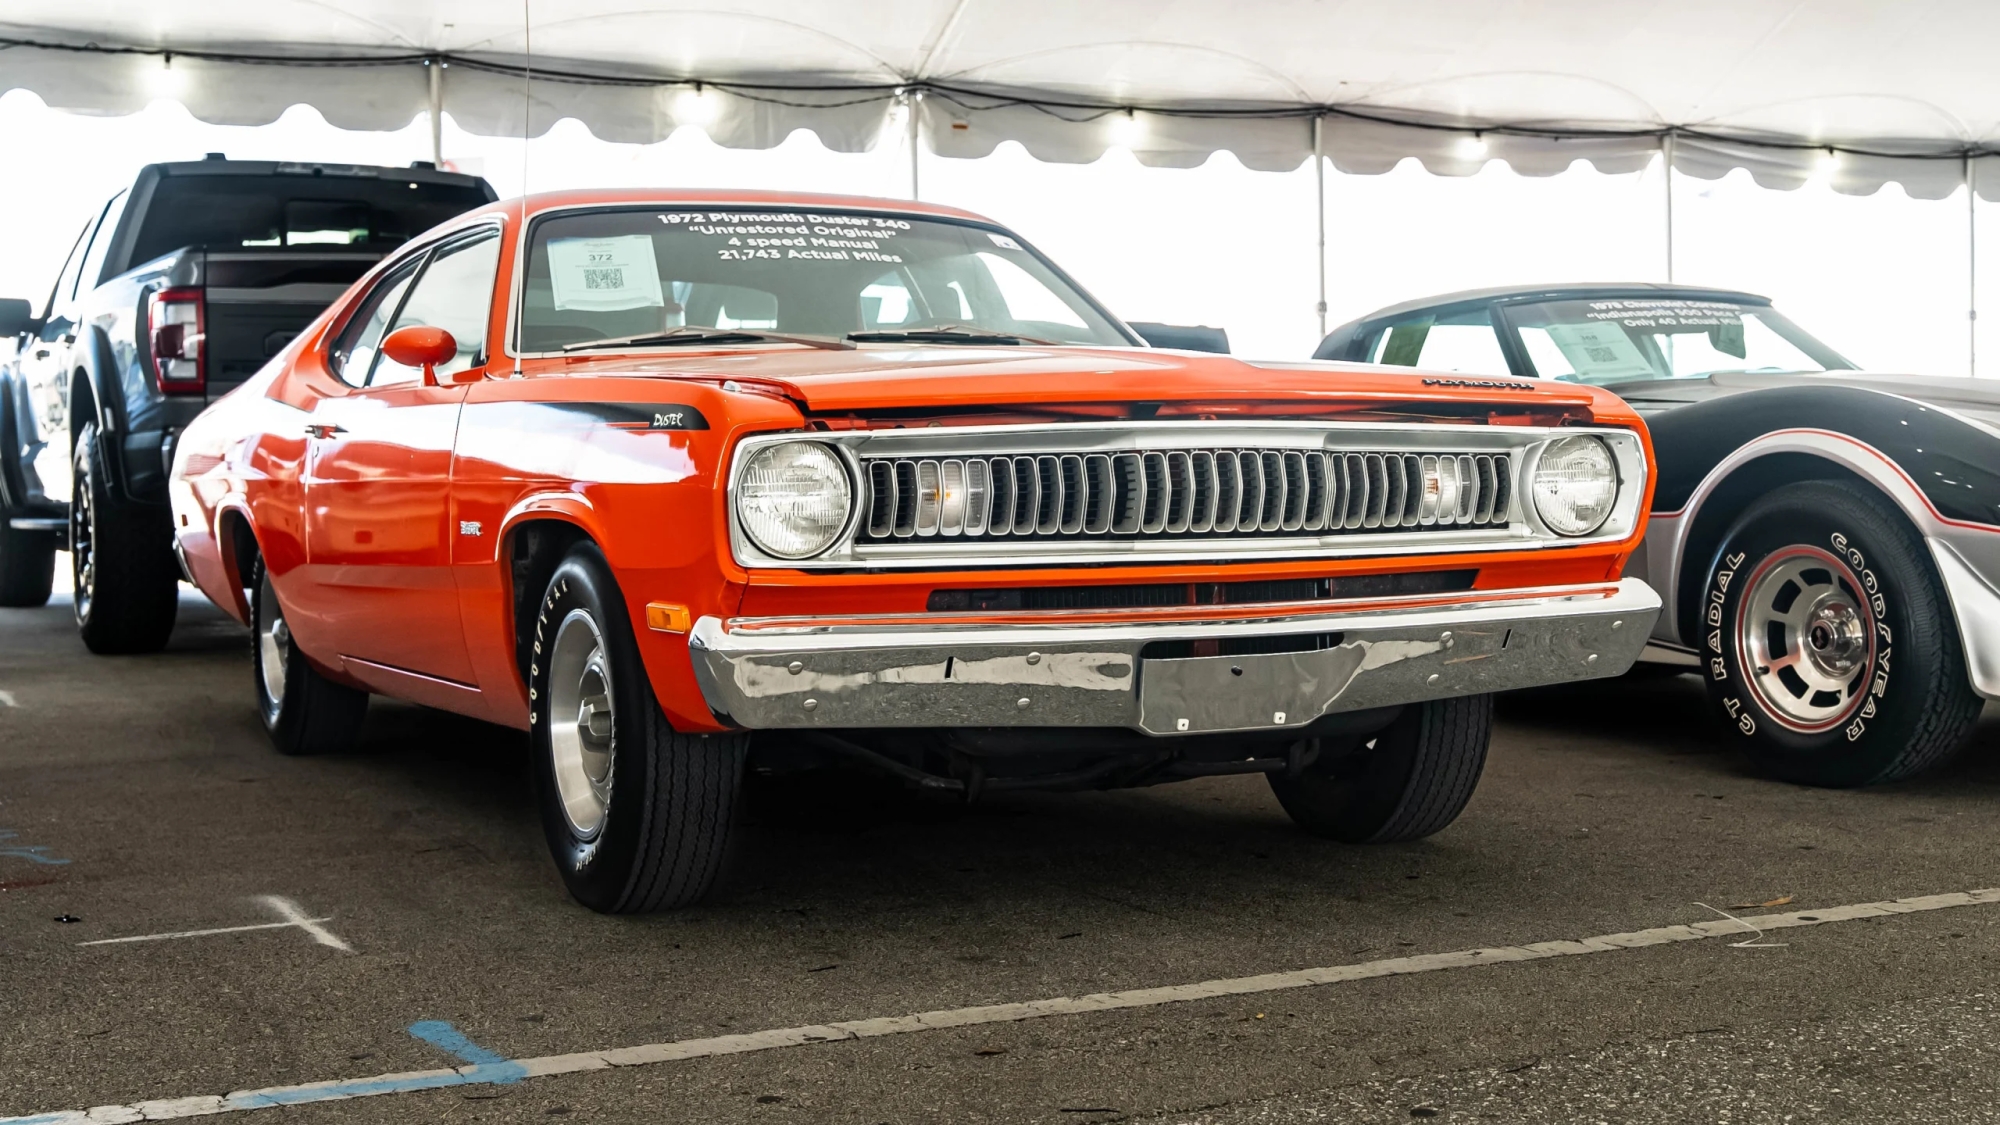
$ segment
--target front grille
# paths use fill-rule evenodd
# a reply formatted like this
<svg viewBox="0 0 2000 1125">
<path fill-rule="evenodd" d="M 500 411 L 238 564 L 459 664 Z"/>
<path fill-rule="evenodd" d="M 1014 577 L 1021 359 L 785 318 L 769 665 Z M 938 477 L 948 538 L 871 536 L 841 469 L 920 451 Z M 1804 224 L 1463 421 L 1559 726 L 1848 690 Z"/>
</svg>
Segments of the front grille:
<svg viewBox="0 0 2000 1125">
<path fill-rule="evenodd" d="M 1509 453 L 1324 452 L 1289 449 L 1222 449 L 1193 451 L 1042 454 L 955 459 L 863 458 L 870 502 L 858 538 L 878 543 L 927 538 L 1044 540 L 1059 539 L 1103 540 L 1308 535 L 1388 529 L 1477 528 L 1507 525 L 1511 487 Z"/>
</svg>

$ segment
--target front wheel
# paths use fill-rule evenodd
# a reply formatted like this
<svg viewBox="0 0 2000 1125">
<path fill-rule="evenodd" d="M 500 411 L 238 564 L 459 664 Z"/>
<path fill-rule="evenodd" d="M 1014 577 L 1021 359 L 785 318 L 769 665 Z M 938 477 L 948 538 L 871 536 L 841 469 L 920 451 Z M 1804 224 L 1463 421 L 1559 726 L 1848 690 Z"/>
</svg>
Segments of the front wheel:
<svg viewBox="0 0 2000 1125">
<path fill-rule="evenodd" d="M 554 572 L 540 603 L 529 669 L 531 720 L 538 795 L 547 842 L 571 896 L 593 910 L 606 913 L 639 913 L 690 905 L 707 895 L 719 881 L 735 831 L 748 739 L 738 734 L 690 735 L 673 730 L 656 700 L 637 647 L 625 602 L 601 553 L 588 543 L 574 547 Z"/>
<path fill-rule="evenodd" d="M 45 605 L 52 592 L 56 538 L 51 532 L 13 528 L 8 510 L 0 509 L 0 607 L 30 608 Z"/>
<path fill-rule="evenodd" d="M 1725 534 L 1701 602 L 1700 649 L 1711 704 L 1732 739 L 1760 770 L 1782 779 L 1815 786 L 1848 787 L 1907 778 L 1944 761 L 1963 743 L 1982 707 L 1972 688 L 1947 596 L 1915 530 L 1893 508 L 1860 490 L 1820 481 L 1785 486 L 1755 501 Z"/>
<path fill-rule="evenodd" d="M 1352 843 L 1385 843 L 1415 840 L 1436 833 L 1451 824 L 1466 806 L 1482 772 L 1491 732 L 1492 696 L 1477 695 L 1410 704 L 1391 725 L 1349 749 L 1323 748 L 1321 756 L 1297 776 L 1267 774 L 1276 798 L 1297 824 L 1310 833 Z"/>
<path fill-rule="evenodd" d="M 172 526 L 166 506 L 122 501 L 112 494 L 95 423 L 90 423 L 78 435 L 74 450 L 70 533 L 75 619 L 86 647 L 97 654 L 151 653 L 164 647 L 171 634 L 177 613 L 179 572 L 172 551 Z"/>
</svg>

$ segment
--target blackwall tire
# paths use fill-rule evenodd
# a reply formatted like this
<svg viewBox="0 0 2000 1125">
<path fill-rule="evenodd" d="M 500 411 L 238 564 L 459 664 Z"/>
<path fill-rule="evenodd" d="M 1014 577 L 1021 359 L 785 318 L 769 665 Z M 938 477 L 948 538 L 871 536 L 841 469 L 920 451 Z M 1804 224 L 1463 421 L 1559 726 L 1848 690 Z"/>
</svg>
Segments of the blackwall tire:
<svg viewBox="0 0 2000 1125">
<path fill-rule="evenodd" d="M 1465 808 L 1482 773 L 1491 731 L 1492 696 L 1478 695 L 1412 704 L 1389 726 L 1344 754 L 1326 752 L 1296 778 L 1277 773 L 1266 775 L 1281 805 L 1301 828 L 1314 834 L 1351 843 L 1390 843 L 1426 838 L 1451 824 Z"/>
<path fill-rule="evenodd" d="M 177 610 L 179 570 L 172 553 L 171 521 L 167 506 L 122 502 L 111 494 L 94 422 L 78 434 L 74 451 L 70 541 L 74 588 L 74 616 L 86 648 L 97 654 L 133 654 L 159 651 L 171 636 Z"/>
<path fill-rule="evenodd" d="M 31 608 L 45 605 L 51 596 L 56 550 L 56 537 L 49 532 L 16 530 L 10 526 L 8 511 L 0 510 L 0 607 Z"/>
<path fill-rule="evenodd" d="M 552 576 L 539 604 L 529 670 L 534 769 L 547 842 L 569 892 L 579 903 L 602 913 L 640 913 L 686 906 L 701 900 L 719 884 L 736 832 L 748 739 L 740 734 L 694 735 L 674 731 L 661 711 L 637 649 L 624 600 L 600 551 L 587 542 L 571 549 Z"/>
<path fill-rule="evenodd" d="M 284 622 L 282 607 L 260 559 L 253 569 L 252 598 L 252 681 L 260 717 L 275 749 L 290 757 L 351 751 L 359 738 L 369 702 L 369 693 L 332 681 L 321 674 L 301 655 Z"/>
<path fill-rule="evenodd" d="M 1786 781 L 1825 787 L 1851 787 L 1908 778 L 1944 762 L 1965 742 L 1983 703 L 1972 689 L 1950 604 L 1920 537 L 1900 513 L 1867 491 L 1820 481 L 1785 486 L 1755 501 L 1726 533 L 1703 588 L 1697 641 L 1710 702 L 1730 741 L 1763 772 Z"/>
</svg>

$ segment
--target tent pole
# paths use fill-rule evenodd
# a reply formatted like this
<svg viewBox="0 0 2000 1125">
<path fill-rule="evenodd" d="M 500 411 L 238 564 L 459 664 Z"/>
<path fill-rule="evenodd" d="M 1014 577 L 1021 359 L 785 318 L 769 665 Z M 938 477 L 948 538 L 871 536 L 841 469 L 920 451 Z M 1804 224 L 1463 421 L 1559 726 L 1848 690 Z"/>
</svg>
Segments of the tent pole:
<svg viewBox="0 0 2000 1125">
<path fill-rule="evenodd" d="M 907 95 L 905 105 L 907 117 L 907 141 L 909 149 L 910 197 L 914 201 L 920 199 L 919 161 L 921 124 L 919 114 L 921 93 L 913 91 Z"/>
<path fill-rule="evenodd" d="M 1328 297 L 1327 278 L 1327 255 L 1325 193 L 1325 169 L 1323 149 L 1323 115 L 1316 115 L 1312 121 L 1312 145 L 1316 188 L 1318 302 L 1316 306 L 1320 338 L 1324 340 L 1327 330 Z"/>
<path fill-rule="evenodd" d="M 428 75 L 430 132 L 433 164 L 442 169 L 443 165 L 441 131 L 442 94 L 441 75 L 443 64 L 441 59 L 432 58 L 427 61 Z"/>
<path fill-rule="evenodd" d="M 1665 270 L 1667 284 L 1673 284 L 1675 280 L 1674 205 L 1672 182 L 1675 134 L 1670 130 L 1663 135 L 1662 148 L 1665 254 Z"/>
<path fill-rule="evenodd" d="M 1968 263 L 1968 377 L 1977 378 L 1976 352 L 1977 344 L 1977 258 L 1976 231 L 1976 187 L 1975 164 L 1969 151 L 1964 160 L 1964 179 L 1968 197 L 1967 216 Z"/>
</svg>

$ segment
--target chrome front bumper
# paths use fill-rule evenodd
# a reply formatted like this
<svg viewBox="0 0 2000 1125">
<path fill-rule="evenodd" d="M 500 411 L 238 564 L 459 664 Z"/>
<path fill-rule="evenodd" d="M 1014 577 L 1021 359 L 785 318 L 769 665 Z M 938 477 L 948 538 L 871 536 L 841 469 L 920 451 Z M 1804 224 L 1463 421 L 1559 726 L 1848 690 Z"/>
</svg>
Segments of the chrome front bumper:
<svg viewBox="0 0 2000 1125">
<path fill-rule="evenodd" d="M 1064 622 L 1062 614 L 1042 614 L 1032 623 L 985 623 L 958 616 L 931 623 L 919 615 L 888 618 L 699 619 L 689 637 L 694 670 L 712 712 L 747 729 L 967 727 L 1119 727 L 1160 735 L 1296 729 L 1337 712 L 1619 675 L 1631 666 L 1648 639 L 1662 602 L 1643 581 L 1628 579 L 1613 584 L 1524 590 L 1500 596 L 1458 595 L 1458 600 L 1359 606 L 1306 614 L 1166 619 L 1164 614 L 1134 614 L 1132 620 Z M 1337 634 L 1329 648 L 1264 655 L 1141 658 L 1141 649 L 1153 642 L 1298 635 Z"/>
</svg>

